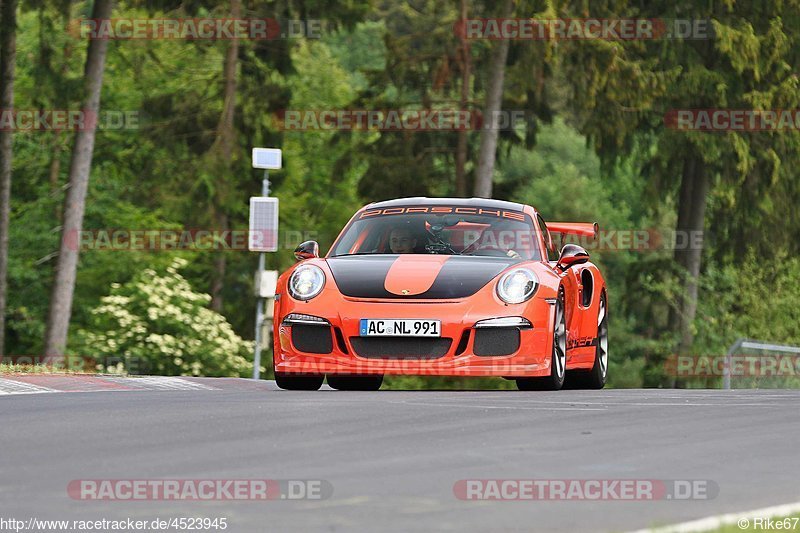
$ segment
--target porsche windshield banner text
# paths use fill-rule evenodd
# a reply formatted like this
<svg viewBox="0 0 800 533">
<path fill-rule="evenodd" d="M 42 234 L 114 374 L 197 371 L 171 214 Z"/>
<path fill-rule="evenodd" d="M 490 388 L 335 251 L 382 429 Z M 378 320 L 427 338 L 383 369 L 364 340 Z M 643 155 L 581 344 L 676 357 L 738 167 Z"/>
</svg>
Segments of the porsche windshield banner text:
<svg viewBox="0 0 800 533">
<path fill-rule="evenodd" d="M 512 219 L 522 221 L 526 220 L 523 212 L 498 209 L 476 207 L 436 206 L 411 206 L 409 207 L 396 207 L 380 209 L 367 209 L 360 213 L 359 217 L 360 219 L 378 216 L 398 215 L 407 214 L 432 214 L 443 215 L 441 214 L 485 215 Z"/>
</svg>

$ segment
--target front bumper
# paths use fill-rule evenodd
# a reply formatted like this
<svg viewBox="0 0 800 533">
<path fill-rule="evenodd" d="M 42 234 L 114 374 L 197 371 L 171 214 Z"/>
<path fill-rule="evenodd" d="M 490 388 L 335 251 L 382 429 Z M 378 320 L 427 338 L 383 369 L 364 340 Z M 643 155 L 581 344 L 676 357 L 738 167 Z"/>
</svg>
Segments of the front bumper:
<svg viewBox="0 0 800 533">
<path fill-rule="evenodd" d="M 418 302 L 374 301 L 338 297 L 334 306 L 324 300 L 300 303 L 286 296 L 276 307 L 274 367 L 276 372 L 287 374 L 398 374 L 411 375 L 527 377 L 549 375 L 551 362 L 553 306 L 543 297 L 537 297 L 524 304 L 510 305 L 494 302 L 477 307 L 475 299 Z M 380 319 L 432 319 L 441 321 L 441 338 L 436 342 L 432 339 L 381 337 L 359 337 L 359 322 L 361 318 Z M 531 324 L 531 328 L 475 328 L 476 323 L 501 316 L 524 316 Z M 289 313 L 300 313 L 323 318 L 329 324 L 317 325 L 293 325 L 282 322 Z M 513 338 L 510 331 L 517 335 L 518 344 L 503 342 Z M 514 350 L 504 355 L 488 355 L 508 351 L 508 345 Z M 292 328 L 304 328 L 301 336 Z"/>
</svg>

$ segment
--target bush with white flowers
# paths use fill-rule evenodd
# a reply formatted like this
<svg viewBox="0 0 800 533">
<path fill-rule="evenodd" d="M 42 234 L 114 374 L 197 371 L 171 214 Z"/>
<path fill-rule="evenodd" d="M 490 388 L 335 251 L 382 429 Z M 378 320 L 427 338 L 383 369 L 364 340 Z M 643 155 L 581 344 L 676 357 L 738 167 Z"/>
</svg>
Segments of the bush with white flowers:
<svg viewBox="0 0 800 533">
<path fill-rule="evenodd" d="M 127 372 L 160 375 L 225 376 L 246 376 L 252 374 L 252 359 L 253 343 L 238 336 L 223 316 L 207 307 L 211 296 L 193 291 L 189 282 L 177 271 L 188 263 L 185 259 L 176 258 L 163 274 L 147 268 L 125 285 L 113 284 L 111 294 L 102 298 L 101 304 L 92 311 L 92 328 L 79 332 L 79 343 L 98 360 L 121 359 Z"/>
</svg>

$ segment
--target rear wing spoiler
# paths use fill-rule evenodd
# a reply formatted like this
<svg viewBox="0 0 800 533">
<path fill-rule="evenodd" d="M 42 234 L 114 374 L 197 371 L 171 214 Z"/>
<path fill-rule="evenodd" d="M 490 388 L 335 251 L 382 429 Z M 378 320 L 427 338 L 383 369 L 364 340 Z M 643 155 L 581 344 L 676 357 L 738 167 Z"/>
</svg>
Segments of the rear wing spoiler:
<svg viewBox="0 0 800 533">
<path fill-rule="evenodd" d="M 599 232 L 599 227 L 597 223 L 581 223 L 559 222 L 548 222 L 547 225 L 548 230 L 552 233 L 559 233 L 566 236 L 567 234 L 588 237 L 595 239 Z"/>
</svg>

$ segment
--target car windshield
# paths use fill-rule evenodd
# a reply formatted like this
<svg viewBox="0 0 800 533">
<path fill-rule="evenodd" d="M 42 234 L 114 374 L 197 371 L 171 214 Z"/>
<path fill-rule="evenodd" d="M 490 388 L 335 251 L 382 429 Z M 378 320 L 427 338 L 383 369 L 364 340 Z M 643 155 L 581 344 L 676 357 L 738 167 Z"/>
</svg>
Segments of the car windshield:
<svg viewBox="0 0 800 533">
<path fill-rule="evenodd" d="M 530 217 L 519 211 L 508 211 L 470 207 L 416 207 L 364 210 L 345 230 L 330 253 L 330 257 L 375 254 L 434 254 L 501 257 L 525 260 L 540 260 L 539 245 L 535 229 Z"/>
</svg>

